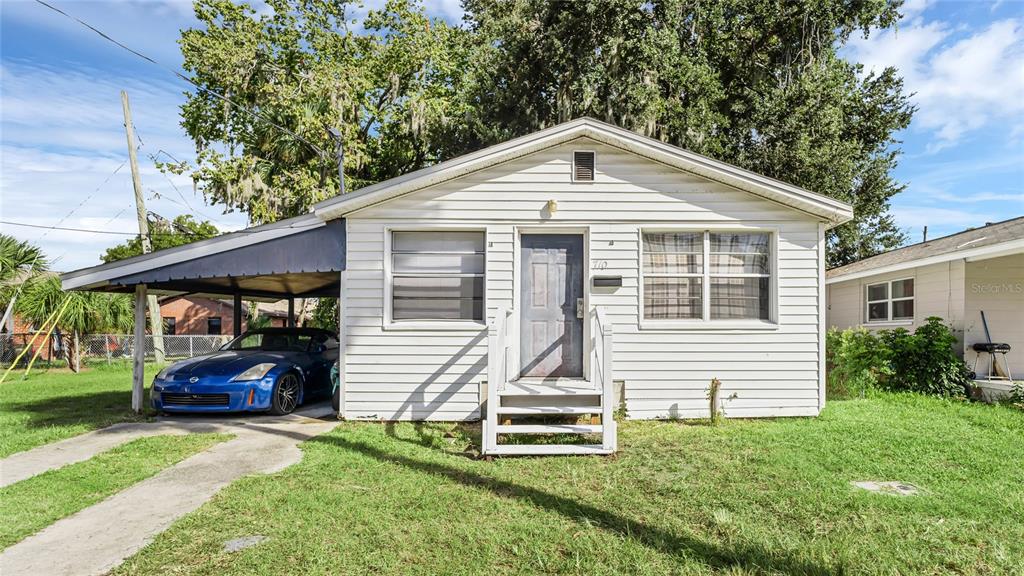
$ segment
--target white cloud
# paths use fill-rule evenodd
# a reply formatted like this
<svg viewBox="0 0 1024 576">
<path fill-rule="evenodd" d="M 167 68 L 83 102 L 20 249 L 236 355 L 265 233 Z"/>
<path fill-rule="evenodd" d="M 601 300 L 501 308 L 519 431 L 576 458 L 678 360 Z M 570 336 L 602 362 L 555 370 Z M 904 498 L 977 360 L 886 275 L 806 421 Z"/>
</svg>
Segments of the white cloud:
<svg viewBox="0 0 1024 576">
<path fill-rule="evenodd" d="M 213 220 L 223 229 L 236 229 L 246 224 L 244 214 L 222 215 L 221 207 L 205 206 L 202 197 L 194 194 L 189 176 L 168 177 L 157 170 L 148 156 L 162 149 L 182 159 L 192 157 L 192 145 L 178 124 L 182 87 L 160 78 L 138 78 L 128 74 L 120 76 L 91 68 L 70 65 L 60 70 L 28 63 L 6 61 L 0 69 L 3 144 L 0 148 L 0 210 L 4 220 L 53 227 L 74 208 L 74 212 L 60 226 L 130 232 L 137 230 L 129 168 L 124 164 L 127 154 L 119 90 L 124 88 L 130 93 L 134 123 L 145 143 L 138 158 L 148 209 L 167 217 L 195 211 L 199 218 Z M 3 231 L 22 239 L 38 242 L 52 260 L 63 256 L 57 265 L 62 271 L 97 264 L 104 249 L 127 239 L 123 236 L 5 226 Z"/>
<path fill-rule="evenodd" d="M 895 30 L 876 31 L 869 39 L 856 38 L 851 40 L 848 49 L 852 60 L 863 63 L 868 71 L 881 69 L 886 66 L 895 66 L 905 80 L 907 90 L 914 93 L 912 100 L 920 108 L 914 119 L 914 127 L 932 133 L 936 139 L 928 149 L 933 152 L 957 143 L 968 134 L 985 126 L 1003 122 L 1008 123 L 1011 130 L 1020 124 L 1024 110 L 1024 28 L 1019 20 L 1009 19 L 993 22 L 982 30 L 964 30 L 944 22 L 926 22 L 919 17 Z"/>
</svg>

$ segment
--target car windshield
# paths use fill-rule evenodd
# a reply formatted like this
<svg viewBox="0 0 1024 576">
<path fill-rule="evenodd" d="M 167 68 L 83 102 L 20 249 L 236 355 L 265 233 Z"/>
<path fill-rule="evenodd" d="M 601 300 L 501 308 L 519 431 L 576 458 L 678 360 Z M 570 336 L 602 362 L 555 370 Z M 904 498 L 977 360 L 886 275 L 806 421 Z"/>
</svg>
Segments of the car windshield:
<svg viewBox="0 0 1024 576">
<path fill-rule="evenodd" d="M 224 346 L 221 350 L 251 350 L 274 351 L 306 351 L 312 338 L 310 334 L 282 332 L 253 332 L 241 335 Z"/>
</svg>

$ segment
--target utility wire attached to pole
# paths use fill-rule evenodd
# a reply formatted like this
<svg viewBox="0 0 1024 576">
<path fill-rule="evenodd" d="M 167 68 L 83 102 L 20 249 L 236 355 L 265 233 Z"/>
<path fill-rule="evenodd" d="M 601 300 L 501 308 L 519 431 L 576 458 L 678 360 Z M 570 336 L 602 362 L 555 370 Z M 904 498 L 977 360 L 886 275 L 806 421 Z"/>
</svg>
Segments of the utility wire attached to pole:
<svg viewBox="0 0 1024 576">
<path fill-rule="evenodd" d="M 142 185 L 138 167 L 135 143 L 135 136 L 128 96 L 125 91 L 121 91 L 121 96 L 129 155 L 129 159 L 134 190 L 141 245 L 144 255 L 153 251 L 149 233 L 147 213 L 144 201 Z M 163 364 L 165 359 L 162 332 L 162 319 L 156 295 L 149 295 L 147 299 L 147 306 L 149 310 L 151 333 L 153 337 L 155 360 L 157 364 Z"/>
</svg>

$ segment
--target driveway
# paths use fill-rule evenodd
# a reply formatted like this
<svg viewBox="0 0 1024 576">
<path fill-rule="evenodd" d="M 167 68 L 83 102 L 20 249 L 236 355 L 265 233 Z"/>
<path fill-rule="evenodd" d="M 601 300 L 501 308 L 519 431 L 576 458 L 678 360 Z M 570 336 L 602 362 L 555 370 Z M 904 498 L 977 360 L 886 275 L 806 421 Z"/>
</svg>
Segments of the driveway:
<svg viewBox="0 0 1024 576">
<path fill-rule="evenodd" d="M 0 553 L 0 571 L 6 576 L 47 574 L 52 576 L 104 574 L 143 547 L 180 517 L 199 507 L 225 486 L 247 474 L 276 472 L 299 461 L 302 455 L 298 443 L 333 429 L 338 423 L 328 403 L 306 407 L 292 415 L 279 417 L 256 416 L 196 417 L 180 416 L 160 418 L 156 422 L 121 424 L 14 455 L 0 462 L 2 484 L 6 485 L 42 472 L 86 459 L 136 438 L 161 434 L 183 434 L 209 432 L 235 434 L 234 438 L 193 456 L 99 503 L 55 523 Z"/>
</svg>

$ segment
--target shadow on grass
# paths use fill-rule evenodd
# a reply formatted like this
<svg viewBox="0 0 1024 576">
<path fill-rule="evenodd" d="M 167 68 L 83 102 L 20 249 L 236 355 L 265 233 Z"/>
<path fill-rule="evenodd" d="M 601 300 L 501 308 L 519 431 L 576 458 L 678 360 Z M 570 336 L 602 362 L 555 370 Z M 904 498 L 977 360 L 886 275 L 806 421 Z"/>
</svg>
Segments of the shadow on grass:
<svg viewBox="0 0 1024 576">
<path fill-rule="evenodd" d="M 618 537 L 631 539 L 657 552 L 683 559 L 694 559 L 714 568 L 743 568 L 758 572 L 762 571 L 818 575 L 835 574 L 837 570 L 806 561 L 780 551 L 772 551 L 756 545 L 735 545 L 721 546 L 684 535 L 673 533 L 570 498 L 454 467 L 391 453 L 363 443 L 350 441 L 336 435 L 316 436 L 309 441 L 333 445 L 362 454 L 382 462 L 403 466 L 418 472 L 434 475 L 470 488 L 487 491 L 498 497 L 523 501 L 535 506 L 558 514 L 576 523 L 583 517 L 594 522 L 602 529 Z M 404 440 L 430 448 L 433 444 Z"/>
<path fill-rule="evenodd" d="M 84 424 L 97 427 L 117 422 L 143 420 L 145 416 L 134 415 L 130 410 L 131 390 L 123 391 L 107 391 L 76 395 L 65 395 L 27 401 L 0 402 L 0 406 L 7 415 L 26 414 L 28 419 L 18 423 L 18 427 L 40 428 L 78 424 Z"/>
</svg>

